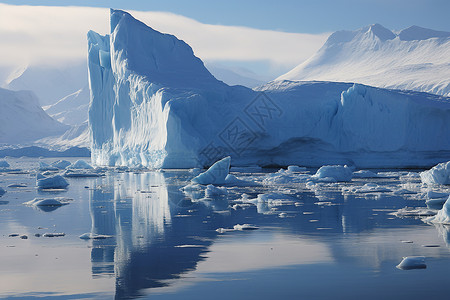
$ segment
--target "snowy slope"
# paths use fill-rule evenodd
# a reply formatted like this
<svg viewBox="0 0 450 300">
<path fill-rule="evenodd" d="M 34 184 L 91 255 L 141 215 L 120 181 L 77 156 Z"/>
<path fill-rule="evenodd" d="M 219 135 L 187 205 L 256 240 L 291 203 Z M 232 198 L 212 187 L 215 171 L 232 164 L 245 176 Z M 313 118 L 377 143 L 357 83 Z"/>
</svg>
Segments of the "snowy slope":
<svg viewBox="0 0 450 300">
<path fill-rule="evenodd" d="M 15 74 L 11 74 L 9 80 L 5 83 L 5 87 L 11 90 L 32 90 L 37 96 L 41 105 L 44 106 L 50 105 L 69 95 L 78 91 L 87 85 L 87 67 L 85 61 L 74 65 L 66 65 L 59 67 L 45 66 L 35 66 L 25 67 L 15 71 Z"/>
<path fill-rule="evenodd" d="M 275 80 L 316 80 L 327 81 L 356 82 L 379 87 L 421 91 L 450 96 L 450 33 L 437 31 L 413 26 L 396 34 L 378 24 L 376 24 L 354 31 L 340 31 L 333 33 L 319 51 L 308 60 Z"/>
<path fill-rule="evenodd" d="M 230 154 L 233 165 L 293 165 L 317 166 L 333 163 L 345 163 L 365 167 L 428 166 L 450 158 L 450 132 L 447 125 L 450 121 L 450 98 L 423 93 L 394 91 L 360 85 L 330 82 L 274 82 L 253 90 L 240 86 L 228 86 L 211 75 L 187 44 L 171 35 L 159 33 L 122 11 L 111 10 L 111 35 L 102 36 L 92 31 L 88 33 L 89 50 L 88 54 L 91 97 L 89 119 L 92 141 L 92 163 L 99 165 L 141 165 L 153 167 L 182 168 L 209 165 Z"/>
<path fill-rule="evenodd" d="M 30 142 L 45 137 L 55 135 L 59 135 L 65 132 L 70 127 L 57 122 L 42 110 L 35 95 L 29 91 L 12 91 L 0 88 L 0 143 L 5 144 L 16 144 Z"/>
<path fill-rule="evenodd" d="M 54 104 L 47 106 L 43 107 L 45 111 L 55 119 L 62 123 L 70 125 L 79 125 L 87 121 L 88 117 L 88 111 L 90 95 L 88 86 L 86 85 L 81 89 L 71 94 L 64 97 Z"/>
</svg>

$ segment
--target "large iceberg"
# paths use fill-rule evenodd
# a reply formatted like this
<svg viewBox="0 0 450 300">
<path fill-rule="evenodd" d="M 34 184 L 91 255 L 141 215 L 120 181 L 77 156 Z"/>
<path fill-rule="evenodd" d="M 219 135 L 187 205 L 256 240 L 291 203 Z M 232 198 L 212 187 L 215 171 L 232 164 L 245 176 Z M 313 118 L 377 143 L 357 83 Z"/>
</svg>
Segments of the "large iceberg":
<svg viewBox="0 0 450 300">
<path fill-rule="evenodd" d="M 299 82 L 281 81 L 270 83 L 253 90 L 240 86 L 229 86 L 213 77 L 188 45 L 174 36 L 157 32 L 123 11 L 111 9 L 111 35 L 102 36 L 92 31 L 88 33 L 88 60 L 91 101 L 89 111 L 89 123 L 91 135 L 92 164 L 97 165 L 145 166 L 157 168 L 188 168 L 209 166 L 225 156 L 231 156 L 234 165 L 286 166 L 291 165 L 314 166 L 344 164 L 360 167 L 409 167 L 430 166 L 449 159 L 450 153 L 450 98 L 417 92 L 395 91 L 355 84 L 327 82 Z"/>
</svg>

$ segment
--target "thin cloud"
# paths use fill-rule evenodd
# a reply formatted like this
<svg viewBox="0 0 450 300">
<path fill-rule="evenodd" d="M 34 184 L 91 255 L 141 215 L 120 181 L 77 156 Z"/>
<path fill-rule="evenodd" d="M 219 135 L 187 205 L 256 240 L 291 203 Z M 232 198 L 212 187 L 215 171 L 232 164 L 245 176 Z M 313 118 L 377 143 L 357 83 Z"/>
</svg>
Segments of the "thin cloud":
<svg viewBox="0 0 450 300">
<path fill-rule="evenodd" d="M 0 50 L 0 65 L 49 64 L 59 64 L 86 59 L 87 53 L 87 47 L 86 34 L 89 29 L 104 34 L 109 32 L 109 10 L 104 8 L 76 7 L 17 6 L 13 5 L 0 4 L 0 39 L 2 43 Z M 241 27 L 204 24 L 192 19 L 183 16 L 165 12 L 153 12 L 129 11 L 132 15 L 159 31 L 173 34 L 191 45 L 196 55 L 206 61 L 265 61 L 277 66 L 294 66 L 308 58 L 321 47 L 329 34 L 312 34 L 290 33 Z"/>
</svg>

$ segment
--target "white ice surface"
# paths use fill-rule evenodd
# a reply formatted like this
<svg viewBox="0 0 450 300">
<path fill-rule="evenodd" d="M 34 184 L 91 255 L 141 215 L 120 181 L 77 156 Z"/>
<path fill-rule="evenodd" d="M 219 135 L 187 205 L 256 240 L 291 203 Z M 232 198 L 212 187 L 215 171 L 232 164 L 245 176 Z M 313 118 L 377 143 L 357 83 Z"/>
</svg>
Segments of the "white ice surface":
<svg viewBox="0 0 450 300">
<path fill-rule="evenodd" d="M 403 257 L 403 258 L 399 265 L 397 265 L 397 268 L 400 269 L 404 270 L 417 269 L 422 269 L 426 268 L 425 259 L 425 257 L 421 256 L 410 256 L 406 257 Z"/>
<path fill-rule="evenodd" d="M 205 185 L 212 184 L 226 184 L 226 179 L 229 174 L 230 165 L 231 161 L 231 157 L 226 157 L 213 164 L 207 171 L 200 174 L 191 180 L 193 181 L 191 182 Z"/>
<path fill-rule="evenodd" d="M 426 222 L 437 223 L 446 224 L 450 224 L 450 196 L 449 196 L 443 206 L 442 209 L 438 211 L 436 215 L 425 219 Z"/>
</svg>

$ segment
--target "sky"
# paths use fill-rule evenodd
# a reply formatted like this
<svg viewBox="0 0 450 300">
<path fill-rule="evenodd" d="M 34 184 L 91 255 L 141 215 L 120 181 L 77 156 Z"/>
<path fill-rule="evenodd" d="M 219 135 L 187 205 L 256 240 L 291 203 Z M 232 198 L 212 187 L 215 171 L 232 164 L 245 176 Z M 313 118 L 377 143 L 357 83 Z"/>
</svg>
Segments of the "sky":
<svg viewBox="0 0 450 300">
<path fill-rule="evenodd" d="M 0 71 L 3 66 L 20 66 L 34 64 L 58 64 L 85 59 L 86 55 L 86 33 L 90 28 L 103 34 L 108 32 L 108 12 L 106 8 L 112 7 L 126 10 L 155 29 L 175 35 L 192 46 L 194 53 L 207 63 L 214 63 L 233 68 L 245 68 L 266 78 L 275 77 L 287 71 L 304 61 L 320 48 L 330 33 L 341 29 L 354 30 L 370 24 L 379 23 L 392 30 L 399 30 L 415 25 L 437 30 L 450 31 L 450 0 L 313 0 L 305 1 L 283 0 L 273 1 L 237 0 L 219 1 L 195 0 L 187 1 L 177 0 L 155 1 L 129 0 L 125 1 L 47 0 L 0 0 Z"/>
</svg>

